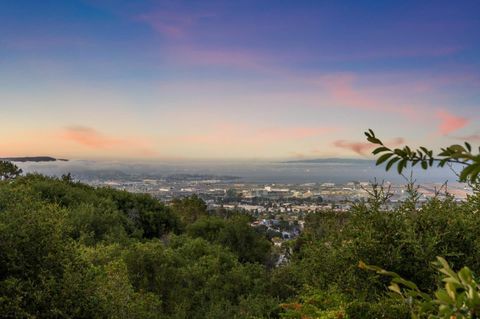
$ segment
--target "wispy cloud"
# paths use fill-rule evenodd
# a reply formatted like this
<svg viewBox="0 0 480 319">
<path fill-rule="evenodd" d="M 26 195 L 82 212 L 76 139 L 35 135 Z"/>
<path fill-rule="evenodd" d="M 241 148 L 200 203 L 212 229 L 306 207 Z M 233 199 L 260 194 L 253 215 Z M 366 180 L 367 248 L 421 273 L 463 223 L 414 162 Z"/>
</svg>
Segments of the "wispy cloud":
<svg viewBox="0 0 480 319">
<path fill-rule="evenodd" d="M 63 131 L 62 136 L 65 140 L 71 141 L 90 148 L 97 149 L 108 149 L 116 146 L 129 144 L 129 142 L 125 140 L 120 139 L 107 136 L 92 128 L 83 126 L 70 126 Z"/>
<path fill-rule="evenodd" d="M 354 85 L 358 83 L 358 76 L 353 73 L 335 73 L 333 74 L 325 75 L 320 77 L 318 82 L 321 87 L 325 88 L 330 96 L 336 104 L 345 107 L 369 111 L 398 114 L 410 119 L 416 119 L 424 116 L 426 112 L 421 108 L 414 108 L 406 103 L 400 104 L 397 102 L 392 102 L 378 94 L 374 94 L 363 89 L 360 89 Z"/>
<path fill-rule="evenodd" d="M 138 155 L 147 156 L 155 155 L 155 152 L 149 147 L 149 141 L 143 139 L 121 138 L 108 135 L 102 133 L 93 128 L 84 126 L 71 126 L 64 129 L 60 134 L 61 139 L 65 141 L 74 143 L 89 149 L 97 151 L 103 151 L 107 152 L 112 151 L 122 151 L 130 153 L 138 153 Z"/>
<path fill-rule="evenodd" d="M 438 132 L 443 135 L 447 135 L 464 127 L 469 124 L 470 120 L 464 117 L 454 115 L 444 110 L 437 111 L 436 117 L 440 119 L 440 123 L 438 127 Z"/>
<path fill-rule="evenodd" d="M 362 142 L 342 140 L 337 140 L 333 142 L 333 146 L 340 148 L 349 150 L 354 152 L 359 155 L 366 156 L 368 152 L 376 148 L 376 145 L 368 142 Z M 394 139 L 390 140 L 385 143 L 387 146 L 394 147 L 398 146 L 404 143 L 405 141 L 403 138 L 399 137 Z"/>
</svg>

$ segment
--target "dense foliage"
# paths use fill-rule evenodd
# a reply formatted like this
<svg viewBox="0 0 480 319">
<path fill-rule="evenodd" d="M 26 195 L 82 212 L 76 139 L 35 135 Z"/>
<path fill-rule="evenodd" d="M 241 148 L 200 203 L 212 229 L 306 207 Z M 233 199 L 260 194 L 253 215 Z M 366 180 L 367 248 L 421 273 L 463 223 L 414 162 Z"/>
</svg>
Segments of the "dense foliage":
<svg viewBox="0 0 480 319">
<path fill-rule="evenodd" d="M 29 175 L 0 183 L 0 317 L 13 318 L 236 318 L 268 317 L 273 315 L 278 307 L 278 301 L 271 292 L 271 283 L 265 262 L 271 246 L 262 234 L 252 233 L 247 220 L 239 218 L 225 221 L 221 229 L 222 236 L 211 238 L 202 235 L 201 224 L 186 225 L 171 208 L 146 195 L 136 194 L 105 188 L 96 189 L 80 183 L 72 182 L 70 178 L 57 179 L 36 175 Z M 187 226 L 192 235 L 183 232 Z M 259 248 L 248 251 L 247 246 Z M 185 200 L 189 210 L 192 204 Z M 181 204 L 177 204 L 176 210 L 181 209 Z"/>
<path fill-rule="evenodd" d="M 293 284 L 300 288 L 299 305 L 304 305 L 306 300 L 314 299 L 330 290 L 330 296 L 341 296 L 338 309 L 343 309 L 344 315 L 354 318 L 409 318 L 409 310 L 405 303 L 390 300 L 385 293 L 388 279 L 363 270 L 358 267 L 359 260 L 397 273 L 402 277 L 417 283 L 421 290 L 431 294 L 436 289 L 439 278 L 435 268 L 431 263 L 438 256 L 445 256 L 456 269 L 468 265 L 475 273 L 480 273 L 480 221 L 477 217 L 480 211 L 479 194 L 470 197 L 466 203 L 456 203 L 451 196 L 444 200 L 433 199 L 417 210 L 407 203 L 397 209 L 387 212 L 360 204 L 347 213 L 324 213 L 312 214 L 308 217 L 307 228 L 295 245 L 291 263 L 287 266 L 290 273 L 295 274 L 295 280 Z"/>
<path fill-rule="evenodd" d="M 479 177 L 480 169 L 480 154 L 474 155 L 470 144 L 448 146 L 435 157 L 433 151 L 424 147 L 414 150 L 408 146 L 391 150 L 370 130 L 364 134 L 371 143 L 379 145 L 373 152 L 378 157 L 377 166 L 385 162 L 387 171 L 396 163 L 399 175 L 406 168 L 420 163 L 422 168 L 427 169 L 436 163 L 440 166 L 459 164 L 461 168 L 458 178 L 472 187 L 474 193 L 464 202 L 458 203 L 446 192 L 441 200 L 438 193 L 418 210 L 417 202 L 420 197 L 414 184 L 409 181 L 406 189 L 410 197 L 398 208 L 390 212 L 382 208 L 389 195 L 389 190 L 374 182 L 368 200 L 345 213 L 322 213 L 309 216 L 306 230 L 296 244 L 289 271 L 297 275 L 294 284 L 301 288 L 294 302 L 283 304 L 284 318 L 478 318 L 480 311 L 480 286 L 474 275 L 480 273 L 479 245 L 480 227 L 478 216 L 480 209 Z M 394 277 L 388 288 L 403 299 L 393 299 L 385 293 L 386 280 L 378 275 Z M 453 272 L 446 260 L 439 256 L 445 256 L 456 269 L 466 264 L 458 273 Z M 440 279 L 445 283 L 445 288 L 438 288 Z M 368 273 L 364 269 L 376 270 L 376 274 Z M 360 267 L 355 267 L 355 261 L 360 261 Z M 439 276 L 436 268 L 446 277 Z M 364 261 L 373 265 L 368 267 Z"/>
<path fill-rule="evenodd" d="M 24 176 L 18 175 L 0 180 L 0 313 L 2 318 L 355 318 L 410 318 L 414 309 L 420 318 L 435 316 L 442 318 L 434 293 L 445 299 L 451 288 L 438 288 L 442 278 L 434 261 L 438 255 L 445 257 L 453 269 L 465 267 L 458 274 L 450 273 L 456 293 L 445 300 L 444 313 L 458 316 L 456 302 L 477 306 L 476 299 L 465 292 L 467 287 L 478 294 L 478 286 L 473 273 L 480 274 L 480 194 L 476 192 L 463 202 L 457 202 L 451 195 L 437 196 L 418 209 L 418 195 L 410 184 L 410 198 L 394 210 L 384 210 L 384 204 L 388 197 L 388 190 L 374 184 L 370 199 L 354 206 L 350 211 L 313 213 L 307 216 L 304 230 L 299 238 L 274 249 L 267 233 L 251 227 L 251 217 L 241 213 L 209 212 L 204 202 L 196 196 L 177 200 L 170 205 L 163 204 L 148 195 L 129 193 L 108 188 L 95 188 L 73 181 L 71 176 L 52 178 L 34 174 Z M 382 270 L 386 268 L 399 286 L 397 293 L 405 298 L 392 298 L 387 292 L 387 286 L 393 286 Z M 280 266 L 274 266 L 278 254 L 285 254 L 289 262 Z M 411 294 L 422 293 L 413 307 Z M 421 313 L 417 310 L 425 304 L 430 305 L 429 311 Z M 363 267 L 377 271 L 366 271 L 357 267 L 361 260 Z"/>
</svg>

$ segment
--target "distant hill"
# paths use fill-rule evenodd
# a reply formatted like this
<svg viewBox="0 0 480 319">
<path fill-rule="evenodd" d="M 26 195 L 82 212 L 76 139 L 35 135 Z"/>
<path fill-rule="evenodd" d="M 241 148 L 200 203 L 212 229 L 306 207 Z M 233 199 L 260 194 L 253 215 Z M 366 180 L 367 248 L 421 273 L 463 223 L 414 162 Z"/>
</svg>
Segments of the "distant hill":
<svg viewBox="0 0 480 319">
<path fill-rule="evenodd" d="M 44 162 L 63 161 L 68 161 L 68 159 L 57 159 L 52 157 L 46 156 L 36 156 L 34 157 L 14 157 L 0 158 L 0 160 L 6 161 L 19 162 Z"/>
<path fill-rule="evenodd" d="M 317 159 L 310 159 L 298 160 L 286 161 L 282 163 L 319 163 L 326 164 L 324 163 L 337 164 L 362 164 L 371 163 L 375 162 L 373 160 L 365 159 L 359 159 L 339 158 L 321 158 Z"/>
</svg>

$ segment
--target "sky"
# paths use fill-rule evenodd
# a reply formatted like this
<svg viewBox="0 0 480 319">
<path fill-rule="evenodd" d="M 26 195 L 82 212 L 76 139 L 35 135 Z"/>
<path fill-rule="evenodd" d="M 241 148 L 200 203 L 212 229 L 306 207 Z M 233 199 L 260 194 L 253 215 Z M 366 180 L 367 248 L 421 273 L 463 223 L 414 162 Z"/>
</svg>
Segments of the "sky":
<svg viewBox="0 0 480 319">
<path fill-rule="evenodd" d="M 373 147 L 365 141 L 363 132 L 371 127 L 389 146 L 425 145 L 437 148 L 466 140 L 477 146 L 480 142 L 480 1 L 363 1 L 359 0 L 329 1 L 262 1 L 60 0 L 0 0 L 0 156 L 25 156 L 42 155 L 82 159 L 265 159 L 296 159 L 333 157 L 368 158 Z"/>
</svg>

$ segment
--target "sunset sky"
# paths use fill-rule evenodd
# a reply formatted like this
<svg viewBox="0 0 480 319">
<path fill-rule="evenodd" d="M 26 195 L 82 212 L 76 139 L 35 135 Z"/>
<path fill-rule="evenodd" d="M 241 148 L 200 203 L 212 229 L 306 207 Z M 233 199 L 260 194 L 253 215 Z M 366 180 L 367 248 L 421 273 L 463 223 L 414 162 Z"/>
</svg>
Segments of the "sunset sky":
<svg viewBox="0 0 480 319">
<path fill-rule="evenodd" d="M 371 149 L 364 141 L 363 131 L 371 127 L 392 146 L 403 144 L 441 146 L 467 140 L 476 145 L 480 145 L 480 1 L 217 1 L 210 1 L 16 0 L 0 0 L 0 156 L 46 155 L 73 158 L 214 159 L 266 159 L 340 157 L 368 157 Z"/>
</svg>

